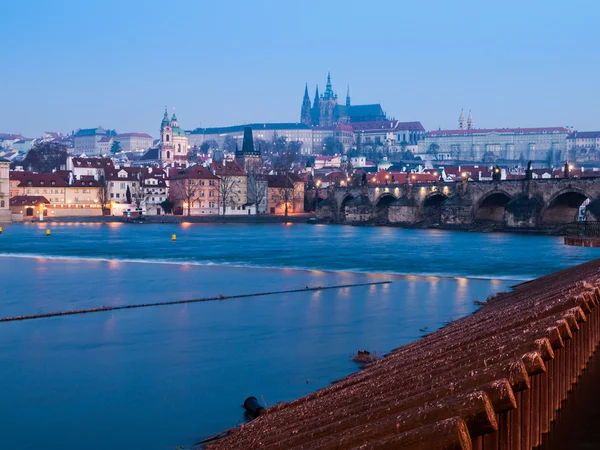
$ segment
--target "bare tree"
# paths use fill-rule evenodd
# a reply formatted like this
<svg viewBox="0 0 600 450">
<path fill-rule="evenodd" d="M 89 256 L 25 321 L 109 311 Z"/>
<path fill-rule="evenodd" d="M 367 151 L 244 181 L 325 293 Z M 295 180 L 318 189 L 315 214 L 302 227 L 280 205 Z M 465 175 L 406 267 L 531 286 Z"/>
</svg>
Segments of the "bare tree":
<svg viewBox="0 0 600 450">
<path fill-rule="evenodd" d="M 268 192 L 268 184 L 264 178 L 260 173 L 249 168 L 248 173 L 248 202 L 256 204 L 256 211 L 259 215 L 259 209 L 261 204 L 266 203 L 267 196 Z"/>
<path fill-rule="evenodd" d="M 237 198 L 236 193 L 239 188 L 240 184 L 239 177 L 235 176 L 221 176 L 218 188 L 219 196 L 219 202 L 222 208 L 222 214 L 225 215 L 226 211 L 226 206 L 234 204 Z"/>
<path fill-rule="evenodd" d="M 141 209 L 142 204 L 145 203 L 146 195 L 145 189 L 146 177 L 146 173 L 143 168 L 136 174 L 136 179 L 135 186 L 132 182 L 132 190 L 131 190 L 133 202 L 138 210 Z"/>
<path fill-rule="evenodd" d="M 106 206 L 110 203 L 108 183 L 106 179 L 104 170 L 102 170 L 99 177 L 99 186 L 97 196 L 97 200 L 101 207 L 103 216 L 105 214 Z"/>
<path fill-rule="evenodd" d="M 173 197 L 177 200 L 181 200 L 187 208 L 187 216 L 191 216 L 191 210 L 192 204 L 198 199 L 198 190 L 201 182 L 197 179 L 189 178 L 178 178 L 173 180 L 172 181 L 170 187 Z"/>
</svg>

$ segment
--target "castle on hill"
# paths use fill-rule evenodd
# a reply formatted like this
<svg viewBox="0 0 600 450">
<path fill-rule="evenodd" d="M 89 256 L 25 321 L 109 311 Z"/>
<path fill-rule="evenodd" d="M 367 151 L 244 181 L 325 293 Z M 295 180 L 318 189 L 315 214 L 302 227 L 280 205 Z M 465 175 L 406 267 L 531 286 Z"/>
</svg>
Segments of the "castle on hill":
<svg viewBox="0 0 600 450">
<path fill-rule="evenodd" d="M 314 100 L 312 104 L 308 92 L 308 85 L 305 86 L 305 90 L 301 108 L 301 122 L 307 125 L 317 127 L 330 127 L 342 124 L 349 124 L 357 122 L 367 122 L 386 121 L 387 117 L 380 104 L 351 105 L 349 86 L 348 86 L 345 104 L 338 104 L 338 96 L 332 87 L 330 74 L 328 73 L 325 91 L 321 96 L 317 84 Z"/>
</svg>

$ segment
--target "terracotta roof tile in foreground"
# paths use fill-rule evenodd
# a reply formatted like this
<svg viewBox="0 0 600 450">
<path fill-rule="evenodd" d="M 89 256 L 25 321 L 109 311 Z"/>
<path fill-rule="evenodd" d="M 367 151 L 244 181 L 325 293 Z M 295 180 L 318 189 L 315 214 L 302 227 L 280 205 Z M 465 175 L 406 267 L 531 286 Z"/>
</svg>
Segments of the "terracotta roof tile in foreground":
<svg viewBox="0 0 600 450">
<path fill-rule="evenodd" d="M 384 358 L 326 388 L 291 402 L 274 405 L 258 418 L 240 428 L 232 429 L 227 436 L 208 444 L 207 449 L 355 449 L 469 449 L 473 448 L 500 449 L 534 448 L 541 443 L 542 434 L 548 432 L 562 402 L 581 373 L 600 339 L 600 259 L 516 286 L 512 292 L 500 294 L 487 301 L 478 311 L 414 342 L 394 350 Z"/>
</svg>

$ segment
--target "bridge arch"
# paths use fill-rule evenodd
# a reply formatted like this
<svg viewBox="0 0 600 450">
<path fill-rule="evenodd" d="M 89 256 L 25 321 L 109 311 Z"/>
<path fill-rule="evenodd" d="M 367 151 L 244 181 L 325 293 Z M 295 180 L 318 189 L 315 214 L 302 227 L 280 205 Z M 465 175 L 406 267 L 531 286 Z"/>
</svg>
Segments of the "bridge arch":
<svg viewBox="0 0 600 450">
<path fill-rule="evenodd" d="M 342 199 L 340 203 L 340 212 L 344 213 L 345 212 L 345 208 L 348 202 L 354 199 L 355 197 L 351 194 L 346 194 Z"/>
<path fill-rule="evenodd" d="M 448 199 L 448 196 L 438 191 L 434 191 L 426 196 L 423 202 L 423 215 L 426 225 L 441 225 L 441 209 L 442 203 Z"/>
<path fill-rule="evenodd" d="M 495 190 L 487 193 L 477 202 L 474 213 L 474 222 L 504 222 L 506 205 L 514 198 L 504 190 Z"/>
<path fill-rule="evenodd" d="M 374 204 L 373 213 L 374 211 L 374 217 L 378 219 L 383 219 L 388 220 L 388 209 L 392 202 L 396 201 L 396 197 L 392 194 L 388 192 L 385 192 L 379 196 Z"/>
<path fill-rule="evenodd" d="M 554 194 L 541 210 L 540 217 L 540 222 L 542 226 L 552 226 L 563 225 L 577 220 L 580 206 L 587 200 L 592 200 L 590 196 L 583 190 L 572 186 L 561 190 Z"/>
</svg>

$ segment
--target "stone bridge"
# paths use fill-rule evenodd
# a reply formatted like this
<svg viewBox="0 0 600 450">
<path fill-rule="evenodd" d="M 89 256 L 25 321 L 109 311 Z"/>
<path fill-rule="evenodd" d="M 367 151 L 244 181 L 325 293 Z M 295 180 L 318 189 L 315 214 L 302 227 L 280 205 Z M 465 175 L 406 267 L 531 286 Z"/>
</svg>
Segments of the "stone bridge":
<svg viewBox="0 0 600 450">
<path fill-rule="evenodd" d="M 465 180 L 449 183 L 441 182 L 429 183 L 372 185 L 361 187 L 340 187 L 318 190 L 317 218 L 338 223 L 370 222 L 384 224 L 469 227 L 484 224 L 498 228 L 554 228 L 576 220 L 580 206 L 588 199 L 587 220 L 597 220 L 600 216 L 600 178 L 565 178 L 561 179 L 542 179 L 474 182 Z"/>
</svg>

